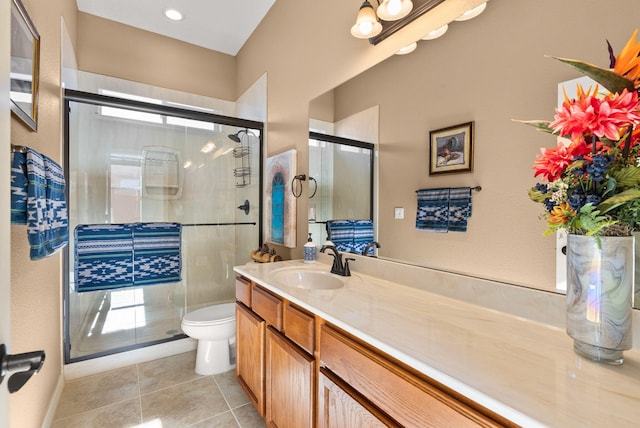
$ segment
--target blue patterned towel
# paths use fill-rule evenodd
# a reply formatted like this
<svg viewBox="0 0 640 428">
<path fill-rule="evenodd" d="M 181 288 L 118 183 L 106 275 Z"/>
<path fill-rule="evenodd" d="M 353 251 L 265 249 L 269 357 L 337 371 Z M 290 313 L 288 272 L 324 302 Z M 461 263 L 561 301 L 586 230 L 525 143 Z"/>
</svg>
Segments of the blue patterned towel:
<svg viewBox="0 0 640 428">
<path fill-rule="evenodd" d="M 63 170 L 58 164 L 46 156 L 38 153 L 31 149 L 27 148 L 26 163 L 28 183 L 27 188 L 27 224 L 28 240 L 31 246 L 30 255 L 31 260 L 37 260 L 53 254 L 65 246 L 68 242 L 68 225 L 67 208 L 65 196 L 65 182 Z"/>
<path fill-rule="evenodd" d="M 326 224 L 328 238 L 334 245 L 337 250 L 342 251 L 353 252 L 354 231 L 353 222 L 352 220 L 329 220 Z"/>
<path fill-rule="evenodd" d="M 181 281 L 181 225 L 177 223 L 138 223 L 134 224 L 80 225 L 75 228 L 75 262 L 74 266 L 76 291 L 81 292 L 115 289 L 126 287 L 149 285 Z"/>
<path fill-rule="evenodd" d="M 140 223 L 133 226 L 134 264 L 134 285 L 147 285 L 181 281 L 181 225 L 177 223 Z"/>
<path fill-rule="evenodd" d="M 471 218 L 472 210 L 472 204 L 471 189 L 468 187 L 462 187 L 460 188 L 451 188 L 449 198 L 449 208 L 448 216 L 449 218 L 448 231 L 467 232 L 467 221 L 470 216 Z"/>
<path fill-rule="evenodd" d="M 373 222 L 370 220 L 354 220 L 353 223 L 354 232 L 353 249 L 353 253 L 361 254 L 366 248 L 366 246 L 374 240 L 374 235 Z M 374 250 L 372 247 L 369 251 L 369 254 L 374 254 Z"/>
<path fill-rule="evenodd" d="M 417 206 L 416 229 L 433 232 L 444 233 L 448 232 L 449 198 L 450 188 L 433 188 L 431 189 L 422 189 L 417 191 Z"/>
<path fill-rule="evenodd" d="M 120 288 L 133 286 L 134 282 L 133 269 L 133 226 L 124 224 L 113 224 L 111 225 L 80 225 L 76 227 L 74 232 L 75 254 L 74 272 L 75 276 L 76 291 L 81 292 Z"/>
<path fill-rule="evenodd" d="M 17 152 L 12 152 L 11 167 L 11 223 L 26 225 L 27 223 L 27 183 L 28 185 L 26 166 L 26 157 L 25 153 Z"/>
</svg>

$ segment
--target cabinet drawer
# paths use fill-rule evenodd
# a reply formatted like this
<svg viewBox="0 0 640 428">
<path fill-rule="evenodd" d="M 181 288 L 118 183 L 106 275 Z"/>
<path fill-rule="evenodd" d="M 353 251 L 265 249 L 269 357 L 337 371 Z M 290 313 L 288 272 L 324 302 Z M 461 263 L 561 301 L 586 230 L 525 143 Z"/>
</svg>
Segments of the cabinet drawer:
<svg viewBox="0 0 640 428">
<path fill-rule="evenodd" d="M 274 326 L 278 331 L 282 331 L 283 323 L 283 300 L 261 287 L 254 284 L 251 293 L 251 306 L 254 312 L 263 318 L 268 324 Z"/>
<path fill-rule="evenodd" d="M 313 354 L 315 337 L 315 321 L 313 315 L 293 305 L 289 304 L 285 307 L 284 324 L 284 331 L 286 336 L 291 340 L 310 354 Z"/>
<path fill-rule="evenodd" d="M 400 367 L 383 356 L 349 337 L 326 325 L 321 326 L 320 355 L 321 364 L 328 368 L 380 409 L 403 426 L 410 427 L 450 427 L 476 427 L 480 426 L 491 427 L 502 426 L 450 395 Z"/>
<path fill-rule="evenodd" d="M 248 279 L 241 276 L 236 276 L 236 280 L 235 284 L 236 288 L 236 299 L 241 302 L 245 304 L 247 307 L 251 307 L 251 283 Z"/>
</svg>

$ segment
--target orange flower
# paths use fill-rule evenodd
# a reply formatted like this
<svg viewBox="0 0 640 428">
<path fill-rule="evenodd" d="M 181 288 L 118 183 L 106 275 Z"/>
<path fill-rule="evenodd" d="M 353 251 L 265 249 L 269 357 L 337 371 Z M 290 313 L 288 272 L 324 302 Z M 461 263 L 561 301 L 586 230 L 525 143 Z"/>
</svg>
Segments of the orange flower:
<svg viewBox="0 0 640 428">
<path fill-rule="evenodd" d="M 570 218 L 575 216 L 577 213 L 570 206 L 567 202 L 564 202 L 558 205 L 557 205 L 548 213 L 547 217 L 547 221 L 550 226 L 552 225 L 556 226 L 563 225 L 568 223 Z"/>
<path fill-rule="evenodd" d="M 637 28 L 630 39 L 617 56 L 613 70 L 617 74 L 633 82 L 635 88 L 640 87 L 640 43 L 636 43 L 636 37 L 638 32 Z"/>
</svg>

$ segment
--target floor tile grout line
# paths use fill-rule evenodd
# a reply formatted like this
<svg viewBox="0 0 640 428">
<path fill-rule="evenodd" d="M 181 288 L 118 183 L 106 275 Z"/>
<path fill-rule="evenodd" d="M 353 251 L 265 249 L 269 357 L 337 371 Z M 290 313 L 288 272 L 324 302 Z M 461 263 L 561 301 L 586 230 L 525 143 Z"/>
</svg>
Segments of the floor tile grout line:
<svg viewBox="0 0 640 428">
<path fill-rule="evenodd" d="M 76 417 L 87 414 L 88 413 L 101 410 L 107 407 L 108 407 L 124 403 L 128 401 L 133 400 L 140 397 L 132 397 L 130 398 L 111 403 L 93 408 L 82 412 L 71 415 L 66 416 L 62 418 L 58 418 L 53 421 L 56 422 L 67 419 Z"/>
<path fill-rule="evenodd" d="M 176 383 L 173 384 L 159 389 L 148 392 L 142 393 L 142 391 L 140 391 L 140 395 L 141 397 L 168 389 L 173 388 L 180 385 L 186 384 L 186 383 L 205 378 L 210 375 L 202 376 L 204 375 L 197 375 L 196 377 Z"/>
<path fill-rule="evenodd" d="M 233 409 L 237 409 L 242 406 L 240 406 L 232 407 L 222 389 L 218 381 L 214 375 L 213 377 L 214 381 L 216 385 L 220 391 L 222 396 L 230 410 L 231 414 L 239 427 L 242 428 L 242 427 Z"/>
<path fill-rule="evenodd" d="M 138 401 L 140 413 L 140 424 L 142 425 L 144 422 L 144 418 L 142 406 L 142 400 L 140 376 L 140 365 L 138 362 L 136 365 L 137 380 L 138 392 Z"/>
</svg>

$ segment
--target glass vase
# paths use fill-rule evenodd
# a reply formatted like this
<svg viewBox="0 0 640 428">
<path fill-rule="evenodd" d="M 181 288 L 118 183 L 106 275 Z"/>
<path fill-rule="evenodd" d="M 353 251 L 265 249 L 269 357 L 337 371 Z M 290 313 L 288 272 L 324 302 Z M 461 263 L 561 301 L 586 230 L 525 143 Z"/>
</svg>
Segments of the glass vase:
<svg viewBox="0 0 640 428">
<path fill-rule="evenodd" d="M 635 270 L 634 263 L 634 237 L 600 237 L 600 246 L 594 237 L 570 234 L 567 241 L 567 302 L 566 327 L 568 335 L 574 339 L 574 349 L 577 354 L 595 361 L 612 364 L 623 364 L 623 351 L 632 348 L 632 300 Z"/>
</svg>

